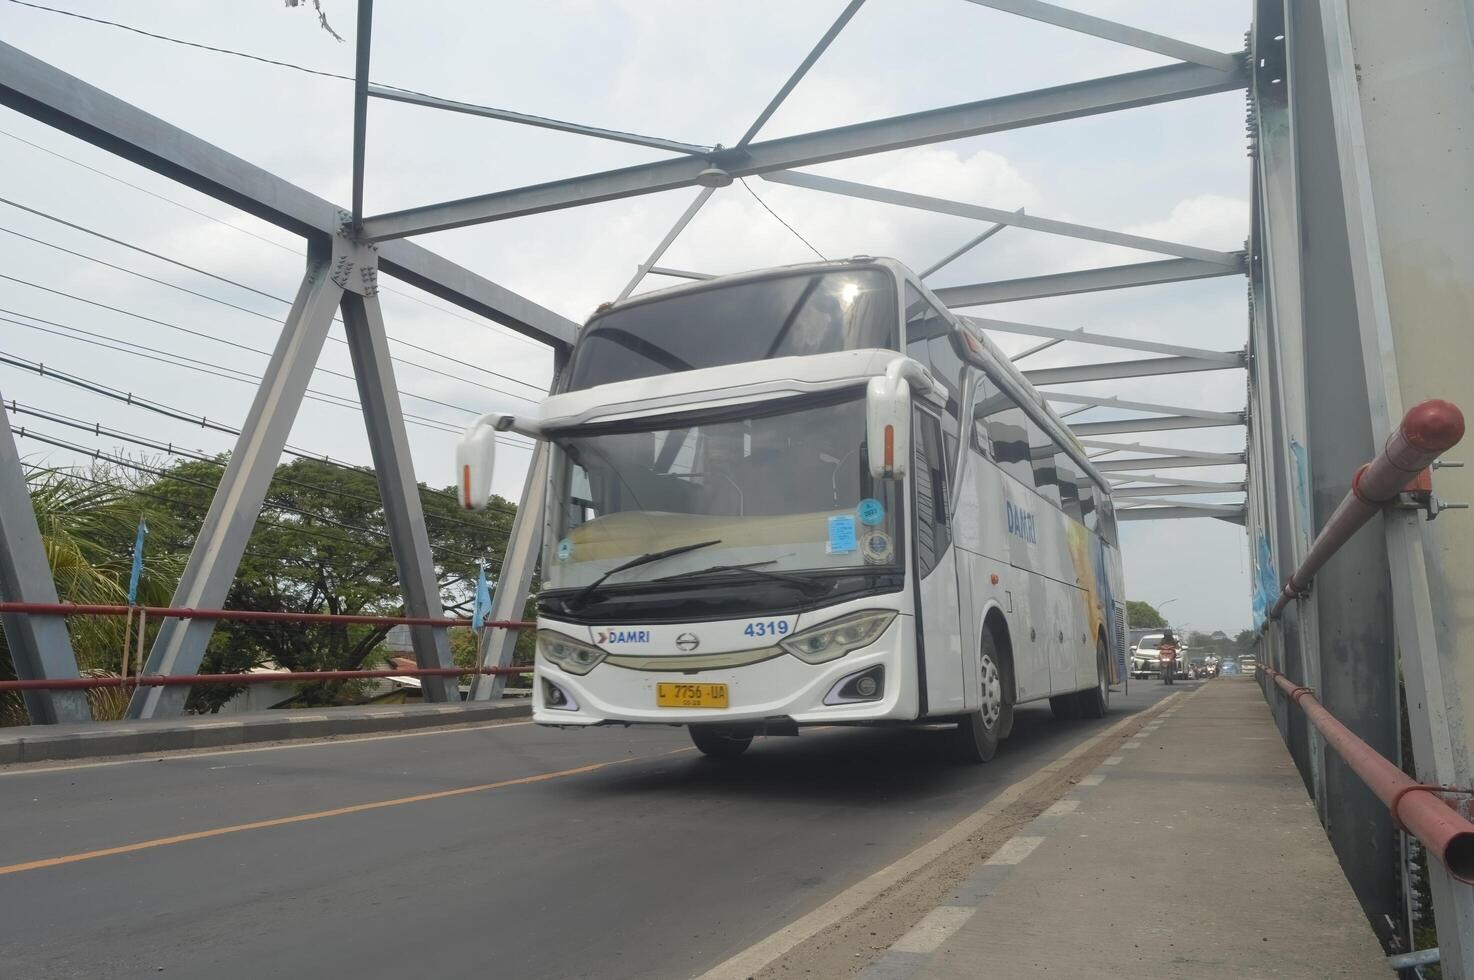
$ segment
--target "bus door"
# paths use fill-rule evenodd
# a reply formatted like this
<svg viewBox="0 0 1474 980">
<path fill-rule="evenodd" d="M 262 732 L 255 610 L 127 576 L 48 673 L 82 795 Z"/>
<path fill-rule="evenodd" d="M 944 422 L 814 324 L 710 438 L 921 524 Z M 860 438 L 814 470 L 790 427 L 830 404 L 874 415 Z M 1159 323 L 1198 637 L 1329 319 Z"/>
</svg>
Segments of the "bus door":
<svg viewBox="0 0 1474 980">
<path fill-rule="evenodd" d="M 916 578 L 916 609 L 927 715 L 960 714 L 964 709 L 964 646 L 962 636 L 958 575 L 948 516 L 950 484 L 940 420 L 930 412 L 916 408 L 913 425 L 913 549 Z"/>
</svg>

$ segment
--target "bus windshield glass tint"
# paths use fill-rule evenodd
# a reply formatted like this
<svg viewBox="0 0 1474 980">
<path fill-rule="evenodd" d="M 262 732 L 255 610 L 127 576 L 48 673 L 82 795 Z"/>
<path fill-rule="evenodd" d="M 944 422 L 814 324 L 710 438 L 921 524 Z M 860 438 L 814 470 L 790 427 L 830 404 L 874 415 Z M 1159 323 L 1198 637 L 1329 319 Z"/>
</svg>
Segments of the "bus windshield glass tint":
<svg viewBox="0 0 1474 980">
<path fill-rule="evenodd" d="M 860 268 L 817 273 L 777 275 L 658 298 L 617 309 L 591 320 L 579 338 L 564 391 L 580 390 L 599 385 L 669 373 L 797 355 L 823 354 L 855 349 L 877 348 L 898 349 L 898 309 L 891 275 L 881 270 Z"/>
<path fill-rule="evenodd" d="M 809 400 L 781 409 L 727 414 L 717 420 L 663 428 L 553 437 L 560 451 L 554 478 L 554 533 L 544 567 L 546 590 L 578 588 L 636 556 L 699 542 L 716 542 L 691 552 L 617 573 L 600 591 L 725 566 L 748 566 L 760 573 L 899 571 L 897 481 L 873 481 L 869 475 L 863 399 L 818 403 Z M 724 569 L 729 578 L 742 578 L 741 569 Z"/>
</svg>

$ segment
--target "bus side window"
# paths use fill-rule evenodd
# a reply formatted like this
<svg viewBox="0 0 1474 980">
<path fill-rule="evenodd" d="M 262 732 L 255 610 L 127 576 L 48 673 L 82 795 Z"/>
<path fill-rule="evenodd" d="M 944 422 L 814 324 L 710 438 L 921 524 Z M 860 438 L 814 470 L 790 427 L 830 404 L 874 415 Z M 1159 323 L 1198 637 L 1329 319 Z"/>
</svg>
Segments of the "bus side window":
<svg viewBox="0 0 1474 980">
<path fill-rule="evenodd" d="M 1117 545 L 1117 526 L 1112 499 L 1107 495 L 1103 493 L 1098 497 L 1101 530 L 1102 536 L 1106 542 L 1112 545 Z"/>
<path fill-rule="evenodd" d="M 1079 496 L 1081 475 L 1074 460 L 1063 451 L 1055 452 L 1054 462 L 1062 509 L 1069 516 L 1079 521 L 1083 521 L 1081 502 Z"/>
<path fill-rule="evenodd" d="M 1051 435 L 1043 430 L 1033 419 L 1026 419 L 1029 443 L 1029 457 L 1032 463 L 1033 481 L 1036 488 L 1045 499 L 1057 506 L 1061 503 L 1060 487 L 1055 462 L 1057 448 Z"/>
<path fill-rule="evenodd" d="M 971 448 L 986 458 L 995 459 L 995 452 L 988 426 L 989 415 L 1011 404 L 999 391 L 994 383 L 985 375 L 978 371 L 974 372 L 975 385 L 971 421 L 968 434 Z"/>
<path fill-rule="evenodd" d="M 948 510 L 946 469 L 942 459 L 942 442 L 940 425 L 936 416 L 917 410 L 913 417 L 913 435 L 915 462 L 912 478 L 915 494 L 918 563 L 921 577 L 926 577 L 935 567 L 949 545 L 950 537 L 947 521 Z"/>
<path fill-rule="evenodd" d="M 949 477 L 954 475 L 960 436 L 965 364 L 956 347 L 957 339 L 951 322 L 914 287 L 908 284 L 906 291 L 906 353 L 928 368 L 947 391 L 947 402 L 942 422 L 946 451 L 945 456 Z"/>
<path fill-rule="evenodd" d="M 1087 530 L 1095 534 L 1099 529 L 1099 519 L 1097 507 L 1097 489 L 1093 481 L 1088 477 L 1082 476 L 1078 484 L 1080 505 L 1082 513 L 1082 520 Z"/>
<path fill-rule="evenodd" d="M 1029 454 L 1028 432 L 1025 413 L 1004 394 L 1000 394 L 996 410 L 990 408 L 986 420 L 988 432 L 995 459 L 1003 469 L 1026 486 L 1033 486 L 1033 477 Z"/>
</svg>

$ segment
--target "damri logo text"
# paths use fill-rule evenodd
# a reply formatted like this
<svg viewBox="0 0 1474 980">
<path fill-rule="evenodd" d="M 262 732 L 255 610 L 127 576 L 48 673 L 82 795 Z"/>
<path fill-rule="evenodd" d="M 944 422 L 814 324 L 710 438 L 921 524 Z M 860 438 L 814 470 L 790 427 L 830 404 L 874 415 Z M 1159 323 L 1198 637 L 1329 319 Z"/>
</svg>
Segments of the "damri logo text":
<svg viewBox="0 0 1474 980">
<path fill-rule="evenodd" d="M 1008 530 L 1010 534 L 1017 536 L 1032 543 L 1037 543 L 1037 535 L 1035 519 L 1034 515 L 1016 506 L 1011 502 L 1005 501 Z"/>
</svg>

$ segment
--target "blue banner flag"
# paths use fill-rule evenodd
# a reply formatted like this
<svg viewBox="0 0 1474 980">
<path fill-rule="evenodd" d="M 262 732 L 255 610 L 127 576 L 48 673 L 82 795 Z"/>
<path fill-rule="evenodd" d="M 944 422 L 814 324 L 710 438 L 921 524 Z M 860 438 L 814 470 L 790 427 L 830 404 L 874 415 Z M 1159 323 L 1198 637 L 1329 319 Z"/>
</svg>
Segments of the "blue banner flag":
<svg viewBox="0 0 1474 980">
<path fill-rule="evenodd" d="M 137 593 L 141 575 L 143 559 L 145 537 L 148 532 L 146 518 L 140 520 L 133 551 L 132 566 L 127 597 L 128 604 L 132 606 L 137 604 Z"/>
<path fill-rule="evenodd" d="M 479 569 L 472 615 L 472 622 L 473 628 L 482 628 L 484 618 L 490 614 L 491 600 L 490 591 L 486 577 L 484 563 Z"/>
</svg>

